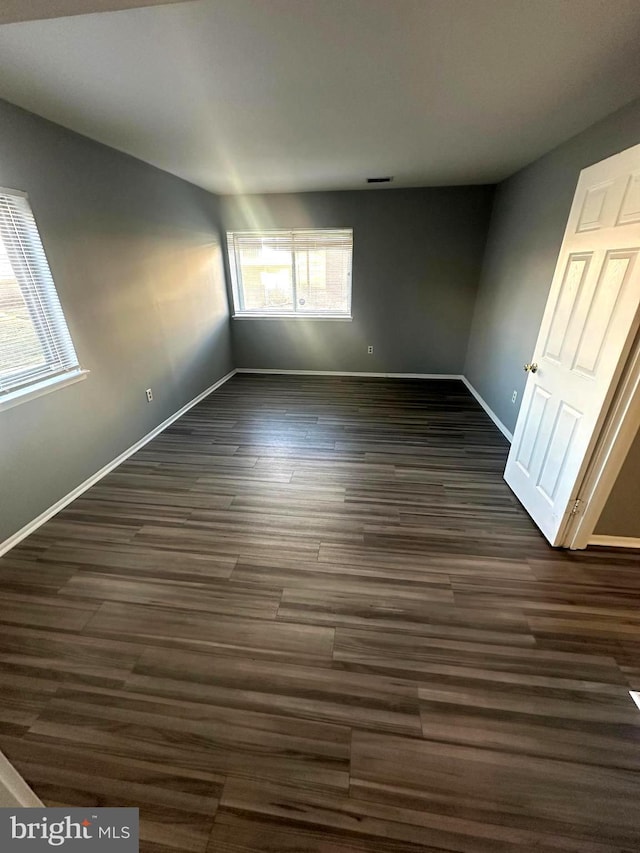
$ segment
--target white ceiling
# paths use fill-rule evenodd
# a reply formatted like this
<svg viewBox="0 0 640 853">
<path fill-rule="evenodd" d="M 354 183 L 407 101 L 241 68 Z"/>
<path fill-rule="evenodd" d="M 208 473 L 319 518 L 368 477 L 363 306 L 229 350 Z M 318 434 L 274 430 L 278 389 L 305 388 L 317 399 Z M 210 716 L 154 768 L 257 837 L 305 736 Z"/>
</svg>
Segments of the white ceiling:
<svg viewBox="0 0 640 853">
<path fill-rule="evenodd" d="M 81 14 L 110 11 L 175 2 L 189 2 L 189 0 L 0 0 L 0 24 Z"/>
<path fill-rule="evenodd" d="M 395 187 L 492 182 L 503 178 L 583 128 L 640 95 L 640 0 L 196 0 L 184 3 L 0 26 L 0 97 L 217 192 L 329 189 L 362 187 L 367 176 L 392 174 Z"/>
</svg>

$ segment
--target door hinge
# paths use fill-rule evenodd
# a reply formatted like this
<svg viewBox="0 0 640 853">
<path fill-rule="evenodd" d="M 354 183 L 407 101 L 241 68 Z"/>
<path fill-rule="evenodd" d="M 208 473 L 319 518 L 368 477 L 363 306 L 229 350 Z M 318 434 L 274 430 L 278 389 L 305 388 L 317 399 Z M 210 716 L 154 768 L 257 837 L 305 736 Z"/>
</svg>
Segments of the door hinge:
<svg viewBox="0 0 640 853">
<path fill-rule="evenodd" d="M 577 514 L 580 510 L 583 503 L 583 499 L 576 499 L 574 502 L 572 509 L 570 514 L 573 516 Z"/>
</svg>

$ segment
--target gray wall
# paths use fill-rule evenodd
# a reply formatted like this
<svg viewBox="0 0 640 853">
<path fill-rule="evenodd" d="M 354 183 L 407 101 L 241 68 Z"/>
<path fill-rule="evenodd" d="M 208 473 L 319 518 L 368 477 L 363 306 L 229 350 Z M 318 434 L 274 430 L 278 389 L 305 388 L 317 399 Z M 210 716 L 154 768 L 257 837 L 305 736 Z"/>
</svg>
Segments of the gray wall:
<svg viewBox="0 0 640 853">
<path fill-rule="evenodd" d="M 0 542 L 11 535 L 232 369 L 228 309 L 220 256 L 216 198 L 188 183 L 0 101 L 0 185 L 28 192 L 81 365 L 92 372 L 86 380 L 0 413 Z M 145 388 L 153 388 L 154 403 L 146 403 Z"/>
<path fill-rule="evenodd" d="M 600 535 L 621 536 L 640 538 L 640 431 L 633 443 L 596 527 L 595 533 Z"/>
<path fill-rule="evenodd" d="M 227 229 L 307 228 L 312 227 L 353 227 L 354 233 L 352 312 L 354 322 L 292 319 L 232 320 L 234 356 L 237 367 L 416 373 L 462 373 L 494 188 L 486 186 L 403 190 L 390 189 L 235 197 L 222 198 L 223 221 Z M 374 345 L 374 355 L 367 355 L 367 345 Z"/>
<path fill-rule="evenodd" d="M 583 168 L 640 142 L 640 98 L 571 139 L 499 185 L 497 189 L 465 365 L 465 375 L 508 429 L 513 431 L 526 378 L 522 366 L 532 356 L 579 173 Z M 511 397 L 513 390 L 518 390 L 517 404 L 512 406 Z"/>
</svg>

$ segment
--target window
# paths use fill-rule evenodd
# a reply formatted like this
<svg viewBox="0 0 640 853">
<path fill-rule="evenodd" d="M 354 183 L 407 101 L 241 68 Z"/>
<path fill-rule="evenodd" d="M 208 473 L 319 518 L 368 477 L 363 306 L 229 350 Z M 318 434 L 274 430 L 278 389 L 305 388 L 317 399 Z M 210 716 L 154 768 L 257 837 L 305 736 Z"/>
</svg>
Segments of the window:
<svg viewBox="0 0 640 853">
<path fill-rule="evenodd" d="M 351 229 L 324 229 L 320 230 L 283 230 L 259 232 L 228 232 L 227 237 L 236 316 L 274 316 L 350 317 L 351 305 L 351 277 L 353 233 Z"/>
<path fill-rule="evenodd" d="M 46 388 L 64 379 L 81 374 L 78 361 L 58 298 L 38 231 L 26 196 L 16 191 L 0 189 L 0 406 L 22 396 L 36 386 Z"/>
</svg>

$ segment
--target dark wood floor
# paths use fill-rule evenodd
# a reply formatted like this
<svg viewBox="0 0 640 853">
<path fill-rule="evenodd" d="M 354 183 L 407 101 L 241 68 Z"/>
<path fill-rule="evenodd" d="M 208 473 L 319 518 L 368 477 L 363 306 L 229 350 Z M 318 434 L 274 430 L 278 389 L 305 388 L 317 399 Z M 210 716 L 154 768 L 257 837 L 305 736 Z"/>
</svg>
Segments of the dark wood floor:
<svg viewBox="0 0 640 853">
<path fill-rule="evenodd" d="M 143 851 L 370 853 L 458 851 L 465 853 L 608 853 L 640 850 L 640 712 L 629 698 L 629 688 L 640 689 L 640 564 L 634 553 L 566 553 L 549 548 L 501 480 L 508 445 L 460 383 L 238 375 L 0 561 L 0 746 L 47 805 L 140 806 Z"/>
</svg>

